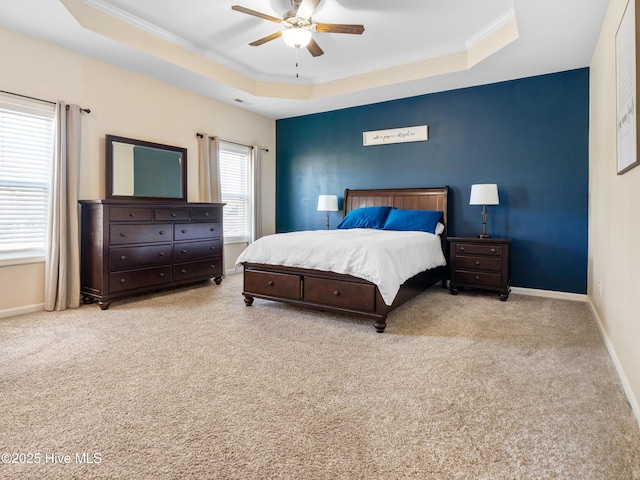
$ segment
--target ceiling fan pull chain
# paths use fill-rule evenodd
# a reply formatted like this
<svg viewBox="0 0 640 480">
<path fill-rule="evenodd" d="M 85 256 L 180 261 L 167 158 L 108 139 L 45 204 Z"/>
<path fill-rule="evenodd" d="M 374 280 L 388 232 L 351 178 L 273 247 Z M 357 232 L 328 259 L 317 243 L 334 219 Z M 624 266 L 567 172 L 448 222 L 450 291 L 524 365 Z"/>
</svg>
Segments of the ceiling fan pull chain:
<svg viewBox="0 0 640 480">
<path fill-rule="evenodd" d="M 296 78 L 299 78 L 299 73 L 298 69 L 299 65 L 299 47 L 297 47 L 295 48 L 296 52 Z"/>
</svg>

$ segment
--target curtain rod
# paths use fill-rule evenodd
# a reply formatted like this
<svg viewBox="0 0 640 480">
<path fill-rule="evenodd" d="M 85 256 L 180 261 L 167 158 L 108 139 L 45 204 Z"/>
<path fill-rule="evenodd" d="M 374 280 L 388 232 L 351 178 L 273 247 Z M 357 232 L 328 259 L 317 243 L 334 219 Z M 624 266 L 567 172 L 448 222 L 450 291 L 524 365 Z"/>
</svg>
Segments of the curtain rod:
<svg viewBox="0 0 640 480">
<path fill-rule="evenodd" d="M 3 93 L 16 96 L 19 97 L 38 101 L 51 104 L 56 106 L 56 102 L 51 101 L 42 99 L 35 97 L 19 94 L 12 92 L 1 90 L 0 89 L 0 93 Z M 80 107 L 80 111 L 88 114 L 92 111 L 88 108 L 84 108 Z M 67 110 L 71 107 L 68 105 L 65 106 Z"/>
<path fill-rule="evenodd" d="M 251 146 L 250 145 L 246 145 L 238 142 L 229 141 L 229 140 L 220 139 L 220 140 L 225 142 L 230 143 L 237 145 L 251 148 Z M 200 133 L 196 133 L 196 136 L 200 138 L 204 138 L 204 134 Z M 268 153 L 269 151 L 269 149 L 268 148 L 260 147 L 258 147 L 262 150 Z M 208 138 L 212 138 L 214 137 L 210 137 Z"/>
</svg>

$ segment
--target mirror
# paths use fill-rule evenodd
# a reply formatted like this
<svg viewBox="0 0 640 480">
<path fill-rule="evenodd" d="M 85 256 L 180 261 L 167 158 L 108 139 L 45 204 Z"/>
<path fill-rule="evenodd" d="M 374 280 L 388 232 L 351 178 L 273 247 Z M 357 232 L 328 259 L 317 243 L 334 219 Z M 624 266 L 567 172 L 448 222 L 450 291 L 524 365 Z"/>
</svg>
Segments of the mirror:
<svg viewBox="0 0 640 480">
<path fill-rule="evenodd" d="M 187 201 L 187 149 L 183 148 L 111 135 L 106 135 L 106 161 L 107 199 L 162 201 Z"/>
</svg>

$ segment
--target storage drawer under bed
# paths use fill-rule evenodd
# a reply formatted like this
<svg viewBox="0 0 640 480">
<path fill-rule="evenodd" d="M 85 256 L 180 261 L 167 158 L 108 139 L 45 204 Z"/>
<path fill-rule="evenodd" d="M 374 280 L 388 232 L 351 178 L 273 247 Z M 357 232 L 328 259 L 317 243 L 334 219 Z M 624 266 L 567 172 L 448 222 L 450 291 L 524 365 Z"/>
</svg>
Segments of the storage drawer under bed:
<svg viewBox="0 0 640 480">
<path fill-rule="evenodd" d="M 302 277 L 298 275 L 272 272 L 262 272 L 250 270 L 245 270 L 244 275 L 244 288 L 245 292 L 262 295 L 298 300 L 302 298 Z"/>
<path fill-rule="evenodd" d="M 304 300 L 315 303 L 329 305 L 368 311 L 375 311 L 375 304 L 376 290 L 375 285 L 337 280 L 318 278 L 310 276 L 304 278 Z"/>
</svg>

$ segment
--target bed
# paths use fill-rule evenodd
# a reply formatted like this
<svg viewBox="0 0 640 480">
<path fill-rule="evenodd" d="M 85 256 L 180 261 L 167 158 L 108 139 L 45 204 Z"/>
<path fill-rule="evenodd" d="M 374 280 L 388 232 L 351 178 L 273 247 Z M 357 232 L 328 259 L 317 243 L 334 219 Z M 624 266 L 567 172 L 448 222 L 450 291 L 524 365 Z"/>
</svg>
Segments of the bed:
<svg viewBox="0 0 640 480">
<path fill-rule="evenodd" d="M 355 229 L 351 232 L 331 230 L 277 234 L 262 238 L 250 245 L 238 259 L 237 266 L 244 269 L 243 295 L 246 306 L 251 306 L 256 298 L 282 302 L 296 306 L 305 307 L 374 319 L 375 330 L 380 333 L 385 331 L 388 314 L 396 308 L 438 282 L 442 282 L 442 287 L 446 288 L 446 241 L 448 217 L 448 186 L 431 188 L 356 190 L 345 189 L 344 200 L 344 218 L 353 212 L 352 219 L 356 213 L 375 209 L 362 210 L 366 207 L 379 207 L 402 214 L 411 214 L 397 210 L 424 211 L 417 214 L 441 212 L 437 235 L 421 232 L 384 232 L 380 230 Z M 309 269 L 307 261 L 300 264 L 279 259 L 278 255 L 264 254 L 269 241 L 285 245 L 289 256 L 296 251 L 288 242 L 298 241 L 305 242 L 299 247 L 314 250 L 323 248 L 319 244 L 334 245 L 338 236 L 342 237 L 352 253 L 365 251 L 358 242 L 365 242 L 371 237 L 376 244 L 377 238 L 386 235 L 384 249 L 389 254 L 384 256 L 392 259 L 404 252 L 416 241 L 430 241 L 429 249 L 435 248 L 434 255 L 441 257 L 437 264 L 413 274 L 397 286 L 386 287 L 386 278 L 395 276 L 396 268 L 370 273 L 338 273 L 343 271 L 350 272 L 349 268 L 324 267 L 319 264 Z M 402 270 L 407 261 L 399 257 L 397 269 Z M 326 256 L 331 257 L 332 253 L 328 252 Z"/>
</svg>

